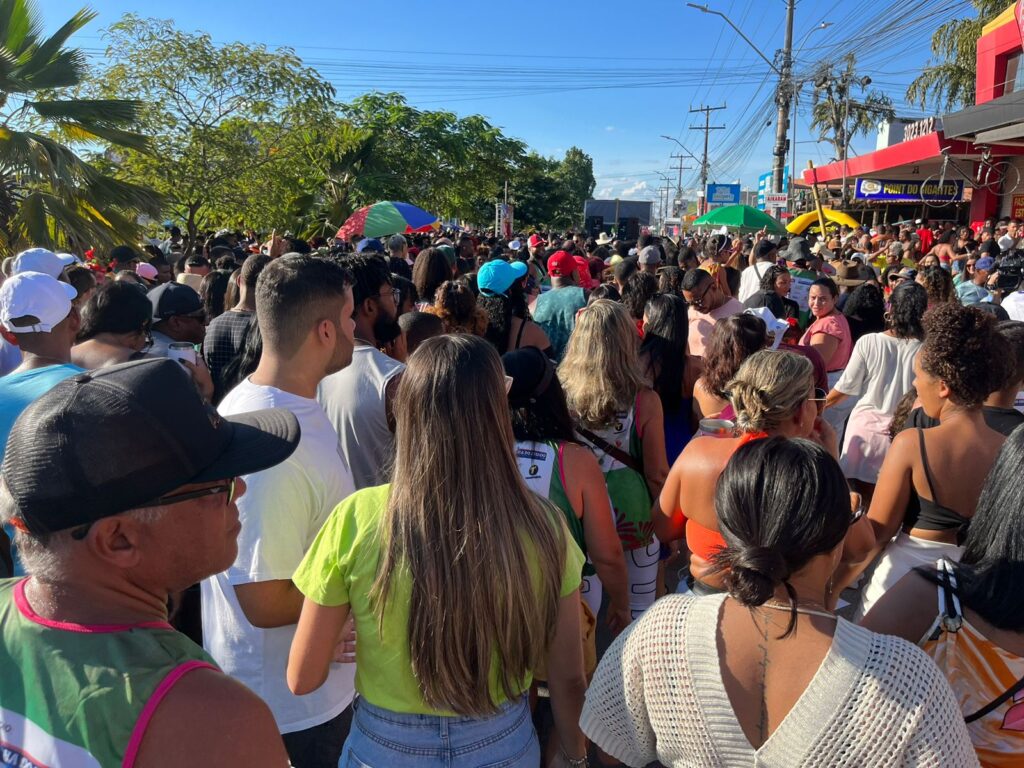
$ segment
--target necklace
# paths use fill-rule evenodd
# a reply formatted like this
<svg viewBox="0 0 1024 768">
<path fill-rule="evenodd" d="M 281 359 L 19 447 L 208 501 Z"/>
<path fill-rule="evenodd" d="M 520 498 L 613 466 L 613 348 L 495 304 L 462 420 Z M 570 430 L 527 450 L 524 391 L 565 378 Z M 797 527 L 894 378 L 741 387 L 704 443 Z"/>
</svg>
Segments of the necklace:
<svg viewBox="0 0 1024 768">
<path fill-rule="evenodd" d="M 818 610 L 811 608 L 803 608 L 798 603 L 795 607 L 795 612 L 807 615 L 816 616 L 833 620 L 839 619 L 835 614 L 826 610 Z M 760 606 L 779 610 L 783 610 L 788 612 L 794 610 L 793 606 L 773 601 L 767 601 Z"/>
</svg>

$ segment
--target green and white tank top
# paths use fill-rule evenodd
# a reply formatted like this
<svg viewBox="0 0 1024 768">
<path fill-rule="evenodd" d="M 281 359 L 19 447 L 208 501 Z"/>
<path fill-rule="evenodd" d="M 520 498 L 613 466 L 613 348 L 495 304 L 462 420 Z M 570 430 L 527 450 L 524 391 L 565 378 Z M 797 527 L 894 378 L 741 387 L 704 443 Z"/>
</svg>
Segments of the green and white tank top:
<svg viewBox="0 0 1024 768">
<path fill-rule="evenodd" d="M 129 625 L 86 625 L 48 620 L 37 615 L 27 601 L 24 590 L 27 579 L 0 580 L 0 766 L 22 768 L 107 768 L 133 765 L 147 727 L 160 702 L 183 675 L 200 668 L 218 669 L 211 658 L 197 645 L 163 621 Z"/>
<path fill-rule="evenodd" d="M 582 522 L 576 513 L 567 497 L 563 461 L 564 443 L 521 441 L 516 443 L 516 457 L 520 472 L 529 490 L 550 501 L 562 511 L 571 536 L 584 554 L 587 555 Z M 593 575 L 595 571 L 588 557 L 581 572 L 583 576 Z"/>
<path fill-rule="evenodd" d="M 592 444 L 581 435 L 583 441 L 596 457 L 604 474 L 615 517 L 616 528 L 625 550 L 631 550 L 645 547 L 653 540 L 654 532 L 650 514 L 652 501 L 646 480 L 643 474 L 624 464 L 600 447 Z M 634 458 L 639 465 L 643 467 L 642 436 L 637 428 L 636 419 L 637 404 L 628 411 L 616 414 L 615 420 L 606 428 L 592 431 L 605 441 Z"/>
</svg>

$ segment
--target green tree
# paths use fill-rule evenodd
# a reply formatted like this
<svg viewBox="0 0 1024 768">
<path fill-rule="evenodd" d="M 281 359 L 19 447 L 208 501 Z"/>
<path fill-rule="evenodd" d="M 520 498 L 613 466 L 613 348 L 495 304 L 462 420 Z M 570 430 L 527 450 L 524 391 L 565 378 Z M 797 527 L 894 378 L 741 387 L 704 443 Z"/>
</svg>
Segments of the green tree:
<svg viewBox="0 0 1024 768">
<path fill-rule="evenodd" d="M 591 157 L 575 146 L 568 149 L 555 172 L 555 177 L 560 187 L 559 205 L 556 215 L 556 224 L 568 227 L 578 227 L 583 225 L 583 211 L 585 201 L 592 196 L 596 183 L 593 171 L 593 162 Z"/>
<path fill-rule="evenodd" d="M 78 49 L 64 47 L 70 37 L 96 17 L 82 9 L 48 38 L 41 35 L 41 22 L 29 0 L 0 0 L 0 252 L 10 253 L 27 244 L 80 249 L 88 245 L 107 246 L 116 239 L 136 236 L 135 214 L 158 212 L 158 197 L 146 188 L 116 180 L 82 155 L 89 146 L 107 146 L 144 153 L 148 147 L 148 139 L 127 129 L 139 115 L 140 103 L 121 99 L 75 99 L 74 92 L 86 77 L 85 57 Z"/>
<path fill-rule="evenodd" d="M 556 175 L 560 163 L 555 159 L 544 157 L 534 152 L 530 152 L 517 167 L 511 182 L 511 191 L 515 206 L 515 219 L 518 225 L 539 227 L 547 227 L 556 221 L 561 203 L 562 188 Z M 493 219 L 493 207 L 491 213 Z"/>
<path fill-rule="evenodd" d="M 109 66 L 92 81 L 99 93 L 128 95 L 144 103 L 137 125 L 152 138 L 154 150 L 150 155 L 130 150 L 117 159 L 122 177 L 153 187 L 164 195 L 172 213 L 185 221 L 190 237 L 207 224 L 256 225 L 279 221 L 293 211 L 304 153 L 304 127 L 329 117 L 334 89 L 290 50 L 236 43 L 216 45 L 207 33 L 187 34 L 176 29 L 171 21 L 145 19 L 129 13 L 106 31 Z"/>
<path fill-rule="evenodd" d="M 951 20 L 940 26 L 933 34 L 931 42 L 932 60 L 909 85 L 906 94 L 907 102 L 919 104 L 923 108 L 927 108 L 930 102 L 937 111 L 950 111 L 973 104 L 975 99 L 976 77 L 976 45 L 984 26 L 1001 13 L 1007 7 L 1007 0 L 971 0 L 977 12 L 977 18 Z"/>
<path fill-rule="evenodd" d="M 892 100 L 879 90 L 866 91 L 871 79 L 858 77 L 855 71 L 856 64 L 855 57 L 851 54 L 844 58 L 842 68 L 836 73 L 830 63 L 820 68 L 815 78 L 811 127 L 820 130 L 820 139 L 832 145 L 837 160 L 846 160 L 850 142 L 858 135 L 868 135 L 875 130 L 881 121 L 894 119 L 895 115 Z M 855 99 L 852 94 L 855 88 L 862 93 Z M 844 182 L 842 197 L 846 199 L 846 186 Z"/>
<path fill-rule="evenodd" d="M 494 199 L 525 153 L 525 144 L 508 137 L 478 114 L 460 118 L 452 112 L 420 110 L 408 105 L 404 97 L 396 93 L 370 93 L 358 97 L 341 109 L 350 126 L 348 140 L 341 143 L 342 153 L 334 158 L 335 170 L 345 169 L 352 180 L 346 189 L 352 207 L 385 199 L 405 200 L 447 217 L 477 219 L 481 200 Z"/>
</svg>

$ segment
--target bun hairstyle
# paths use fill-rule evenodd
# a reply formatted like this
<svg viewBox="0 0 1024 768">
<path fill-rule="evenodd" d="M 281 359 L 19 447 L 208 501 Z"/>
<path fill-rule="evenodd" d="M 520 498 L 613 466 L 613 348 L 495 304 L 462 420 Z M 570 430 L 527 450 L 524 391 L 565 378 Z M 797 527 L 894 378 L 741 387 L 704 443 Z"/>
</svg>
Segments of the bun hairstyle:
<svg viewBox="0 0 1024 768">
<path fill-rule="evenodd" d="M 776 350 L 760 350 L 745 359 L 726 388 L 730 394 L 730 401 L 736 414 L 736 424 L 743 432 L 773 432 L 796 413 L 797 409 L 807 400 L 809 391 L 813 384 L 813 366 L 806 357 L 791 352 Z"/>
<path fill-rule="evenodd" d="M 791 575 L 801 570 L 813 557 L 831 552 L 842 542 L 850 523 L 849 491 L 846 480 L 836 460 L 817 444 L 806 440 L 773 437 L 748 442 L 735 452 L 718 480 L 715 497 L 715 506 L 726 547 L 713 558 L 713 572 L 724 574 L 724 582 L 731 596 L 746 606 L 760 606 L 772 597 L 779 586 L 785 586 L 791 602 L 790 622 L 783 638 L 795 628 L 797 594 L 789 582 Z"/>
</svg>

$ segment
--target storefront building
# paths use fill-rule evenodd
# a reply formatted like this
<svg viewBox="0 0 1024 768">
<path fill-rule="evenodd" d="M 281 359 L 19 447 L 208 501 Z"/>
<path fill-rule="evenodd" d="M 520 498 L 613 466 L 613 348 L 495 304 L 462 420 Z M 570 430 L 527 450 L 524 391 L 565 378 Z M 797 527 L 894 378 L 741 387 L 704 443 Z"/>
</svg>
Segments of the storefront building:
<svg viewBox="0 0 1024 768">
<path fill-rule="evenodd" d="M 901 142 L 879 147 L 876 151 L 803 172 L 803 181 L 834 189 L 847 182 L 853 207 L 861 211 L 861 219 L 888 222 L 909 218 L 951 219 L 966 224 L 1008 216 L 1024 218 L 1024 33 L 1021 16 L 1024 0 L 1019 0 L 986 26 L 977 44 L 976 105 L 962 111 L 905 125 Z M 879 145 L 888 143 L 880 134 Z"/>
</svg>

